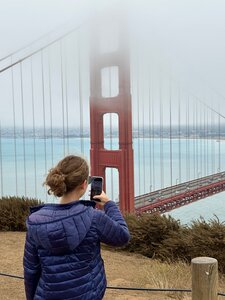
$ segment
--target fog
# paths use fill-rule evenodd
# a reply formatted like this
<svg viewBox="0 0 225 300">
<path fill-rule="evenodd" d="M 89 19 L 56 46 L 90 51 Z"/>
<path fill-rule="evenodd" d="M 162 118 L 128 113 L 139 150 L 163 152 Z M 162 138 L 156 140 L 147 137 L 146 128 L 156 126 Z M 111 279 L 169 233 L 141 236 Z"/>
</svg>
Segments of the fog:
<svg viewBox="0 0 225 300">
<path fill-rule="evenodd" d="M 127 19 L 129 25 L 131 41 L 131 52 L 138 53 L 140 60 L 145 67 L 148 63 L 153 76 L 158 76 L 159 68 L 164 81 L 172 80 L 176 95 L 178 87 L 189 95 L 193 95 L 223 115 L 225 115 L 225 108 L 223 104 L 225 99 L 225 24 L 225 0 L 160 0 L 112 1 L 52 0 L 0 0 L 0 32 L 1 38 L 0 59 L 31 43 L 50 32 L 62 32 L 96 19 L 98 20 L 104 15 L 109 15 L 113 12 Z M 9 93 L 3 88 L 7 85 L 2 78 L 7 76 L 0 74 L 2 80 L 0 94 L 0 101 L 5 101 Z M 7 124 L 7 104 L 0 115 L 2 124 Z M 137 81 L 137 75 L 142 82 L 145 75 L 145 71 L 133 74 L 133 80 Z M 51 40 L 51 34 L 46 38 Z"/>
</svg>

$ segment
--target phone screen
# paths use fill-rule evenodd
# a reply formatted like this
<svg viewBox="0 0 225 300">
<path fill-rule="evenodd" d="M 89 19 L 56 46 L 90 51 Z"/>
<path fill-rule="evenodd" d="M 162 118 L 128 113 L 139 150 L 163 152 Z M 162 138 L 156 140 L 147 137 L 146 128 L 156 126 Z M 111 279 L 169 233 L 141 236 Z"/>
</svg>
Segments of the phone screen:
<svg viewBox="0 0 225 300">
<path fill-rule="evenodd" d="M 93 199 L 93 196 L 98 195 L 100 195 L 102 193 L 103 179 L 102 177 L 92 177 L 91 188 L 91 198 L 89 199 L 96 201 L 101 201 L 97 199 Z"/>
</svg>

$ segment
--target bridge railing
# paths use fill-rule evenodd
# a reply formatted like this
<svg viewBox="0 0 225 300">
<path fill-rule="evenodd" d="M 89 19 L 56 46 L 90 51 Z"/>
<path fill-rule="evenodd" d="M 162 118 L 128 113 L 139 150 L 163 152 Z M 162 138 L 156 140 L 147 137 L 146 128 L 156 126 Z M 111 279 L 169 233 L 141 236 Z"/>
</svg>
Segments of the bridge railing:
<svg viewBox="0 0 225 300">
<path fill-rule="evenodd" d="M 145 194 L 135 197 L 135 207 L 137 211 L 142 212 L 147 212 L 149 213 L 154 212 L 158 212 L 163 213 L 169 211 L 173 209 L 193 202 L 207 197 L 225 190 L 225 172 L 221 172 L 215 174 L 193 180 L 159 190 L 149 193 Z"/>
</svg>

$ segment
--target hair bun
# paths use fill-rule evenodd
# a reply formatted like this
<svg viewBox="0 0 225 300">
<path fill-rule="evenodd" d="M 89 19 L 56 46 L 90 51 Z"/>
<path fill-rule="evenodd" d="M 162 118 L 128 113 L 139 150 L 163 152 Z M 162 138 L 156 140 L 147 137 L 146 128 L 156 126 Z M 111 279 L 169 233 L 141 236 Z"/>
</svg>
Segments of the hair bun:
<svg viewBox="0 0 225 300">
<path fill-rule="evenodd" d="M 56 168 L 54 168 L 50 170 L 45 182 L 49 187 L 48 194 L 53 194 L 58 197 L 61 197 L 66 191 L 67 190 L 65 180 L 65 175 L 61 173 L 61 171 Z"/>
<path fill-rule="evenodd" d="M 48 194 L 53 194 L 58 197 L 62 197 L 64 195 L 73 191 L 81 185 L 88 178 L 89 172 L 89 167 L 87 161 L 83 158 L 79 156 L 72 155 L 68 155 L 60 161 L 58 163 L 54 168 L 50 169 L 45 181 L 43 184 L 49 186 Z"/>
</svg>

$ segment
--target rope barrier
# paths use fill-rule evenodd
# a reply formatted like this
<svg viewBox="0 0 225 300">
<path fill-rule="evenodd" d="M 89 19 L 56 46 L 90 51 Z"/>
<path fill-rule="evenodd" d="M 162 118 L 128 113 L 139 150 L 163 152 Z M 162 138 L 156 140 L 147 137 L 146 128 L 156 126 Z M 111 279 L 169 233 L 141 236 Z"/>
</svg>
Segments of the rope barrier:
<svg viewBox="0 0 225 300">
<path fill-rule="evenodd" d="M 108 286 L 107 289 L 112 289 L 123 290 L 140 291 L 146 291 L 159 292 L 157 291 L 162 292 L 187 292 L 187 293 L 191 292 L 191 289 L 179 289 L 171 288 L 173 289 L 165 288 L 140 288 L 124 287 L 114 287 Z"/>
<path fill-rule="evenodd" d="M 0 277 L 1 276 L 9 277 L 19 279 L 24 279 L 24 277 L 10 274 L 2 273 L 0 273 Z"/>
<path fill-rule="evenodd" d="M 169 288 L 145 288 L 127 287 L 120 287 L 109 286 L 105 287 L 108 289 L 119 290 L 136 291 L 156 292 L 180 292 L 191 293 L 192 291 L 191 289 L 187 289 Z M 24 277 L 10 274 L 2 273 L 0 273 L 0 276 L 3 276 L 18 279 L 24 279 Z M 219 292 L 218 295 L 221 296 L 225 296 L 225 293 Z"/>
</svg>

